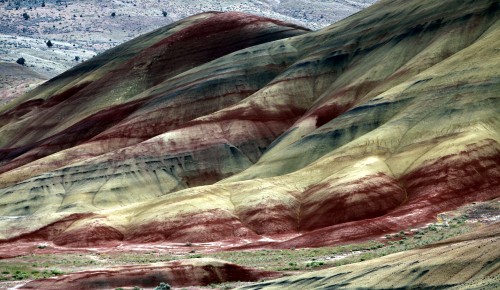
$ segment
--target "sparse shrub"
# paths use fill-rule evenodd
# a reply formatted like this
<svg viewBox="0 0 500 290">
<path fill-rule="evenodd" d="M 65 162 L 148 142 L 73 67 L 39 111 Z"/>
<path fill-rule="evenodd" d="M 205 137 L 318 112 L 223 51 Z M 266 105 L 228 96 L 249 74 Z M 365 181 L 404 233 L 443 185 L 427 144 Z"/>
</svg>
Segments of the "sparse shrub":
<svg viewBox="0 0 500 290">
<path fill-rule="evenodd" d="M 28 273 L 21 271 L 16 271 L 12 276 L 13 279 L 16 280 L 21 280 L 28 279 L 30 275 Z"/>
<path fill-rule="evenodd" d="M 160 286 L 155 287 L 154 290 L 170 290 L 171 288 L 171 286 L 169 284 L 162 282 L 158 285 Z"/>
<path fill-rule="evenodd" d="M 75 61 L 79 61 L 80 59 L 80 57 L 79 56 L 75 56 Z"/>
<path fill-rule="evenodd" d="M 23 15 L 22 15 L 25 20 L 28 20 L 30 17 L 27 12 L 24 12 Z"/>
<path fill-rule="evenodd" d="M 55 276 L 63 274 L 63 272 L 59 270 L 55 269 L 54 269 L 49 272 L 53 275 L 57 275 Z"/>
<path fill-rule="evenodd" d="M 114 13 L 113 11 L 111 14 L 111 17 L 115 17 L 116 15 L 115 11 Z"/>
<path fill-rule="evenodd" d="M 50 41 L 52 40 L 48 40 L 46 43 L 47 47 L 51 48 L 53 45 L 54 44 Z"/>
<path fill-rule="evenodd" d="M 166 11 L 162 11 L 163 16 L 166 17 L 168 14 Z"/>
<path fill-rule="evenodd" d="M 25 64 L 25 60 L 22 56 L 21 58 L 18 58 L 16 62 L 17 64 L 24 65 Z"/>
<path fill-rule="evenodd" d="M 314 262 L 307 263 L 306 266 L 307 267 L 315 268 L 324 265 L 324 262 L 320 262 L 312 261 Z"/>
</svg>

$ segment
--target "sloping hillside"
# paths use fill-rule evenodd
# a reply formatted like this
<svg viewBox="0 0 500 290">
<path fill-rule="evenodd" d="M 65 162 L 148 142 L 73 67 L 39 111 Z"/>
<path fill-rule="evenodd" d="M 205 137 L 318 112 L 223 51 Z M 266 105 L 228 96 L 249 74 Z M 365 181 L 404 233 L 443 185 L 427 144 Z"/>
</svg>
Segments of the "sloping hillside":
<svg viewBox="0 0 500 290">
<path fill-rule="evenodd" d="M 123 44 L 51 80 L 18 100 L 0 109 L 0 229 L 4 243 L 48 241 L 56 245 L 78 247 L 157 242 L 203 242 L 226 241 L 246 247 L 310 247 L 366 239 L 426 223 L 439 213 L 473 201 L 490 200 L 500 196 L 499 96 L 500 86 L 500 31 L 498 1 L 417 1 L 386 0 L 316 33 L 291 24 L 240 13 L 208 13 L 196 15 Z"/>
<path fill-rule="evenodd" d="M 8 1 L 0 0 L 0 61 L 14 63 L 20 57 L 24 57 L 27 64 L 39 73 L 53 77 L 99 53 L 116 46 L 150 31 L 198 13 L 209 11 L 227 12 L 232 11 L 248 13 L 289 22 L 313 29 L 319 29 L 346 17 L 374 3 L 376 0 L 310 0 L 306 2 L 293 0 L 272 1 L 212 0 L 136 0 L 132 1 L 110 0 L 99 1 L 89 0 L 68 1 L 64 0 L 22 0 Z M 49 39 L 54 46 L 49 48 L 46 43 Z"/>
<path fill-rule="evenodd" d="M 0 104 L 3 105 L 21 96 L 34 88 L 47 79 L 46 77 L 35 72 L 28 67 L 19 64 L 0 62 Z"/>
<path fill-rule="evenodd" d="M 499 227 L 497 223 L 456 239 L 452 239 L 428 247 L 395 254 L 364 262 L 303 274 L 262 283 L 253 284 L 239 289 L 409 289 L 497 289 L 500 282 L 500 274 L 499 263 L 500 251 L 498 247 L 499 239 Z"/>
</svg>

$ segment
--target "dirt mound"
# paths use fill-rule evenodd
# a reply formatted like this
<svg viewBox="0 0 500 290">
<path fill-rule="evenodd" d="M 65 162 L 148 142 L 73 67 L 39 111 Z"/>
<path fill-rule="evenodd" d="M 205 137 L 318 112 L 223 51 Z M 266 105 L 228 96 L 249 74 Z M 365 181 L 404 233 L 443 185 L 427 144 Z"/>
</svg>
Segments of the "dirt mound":
<svg viewBox="0 0 500 290">
<path fill-rule="evenodd" d="M 174 287 L 199 286 L 208 285 L 214 283 L 220 283 L 232 281 L 257 281 L 262 279 L 280 276 L 281 274 L 274 272 L 251 269 L 243 267 L 223 261 L 211 259 L 193 259 L 189 260 L 181 260 L 162 264 L 142 266 L 125 266 L 99 270 L 80 272 L 49 279 L 43 279 L 32 281 L 17 289 L 50 289 L 54 290 L 73 289 L 83 290 L 88 289 L 106 289 L 122 287 L 131 287 L 136 286 L 148 288 L 158 286 L 162 281 Z"/>
</svg>

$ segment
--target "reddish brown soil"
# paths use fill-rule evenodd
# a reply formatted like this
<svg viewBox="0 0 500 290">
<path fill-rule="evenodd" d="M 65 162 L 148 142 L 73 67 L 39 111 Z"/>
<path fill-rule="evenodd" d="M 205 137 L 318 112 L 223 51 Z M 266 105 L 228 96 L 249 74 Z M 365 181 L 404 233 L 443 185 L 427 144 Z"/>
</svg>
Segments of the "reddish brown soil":
<svg viewBox="0 0 500 290">
<path fill-rule="evenodd" d="M 82 213 L 78 214 L 72 214 L 57 221 L 49 224 L 41 228 L 21 235 L 10 239 L 4 240 L 0 240 L 0 245 L 12 243 L 16 242 L 27 242 L 46 241 L 50 241 L 55 239 L 71 225 L 78 220 L 88 218 L 96 215 L 95 214 L 89 213 Z"/>
<path fill-rule="evenodd" d="M 384 174 L 380 173 L 377 175 L 366 177 L 355 182 L 346 184 L 337 185 L 330 189 L 328 184 L 319 184 L 304 192 L 303 200 L 301 206 L 303 210 L 300 221 L 300 230 L 307 231 L 352 221 L 369 219 L 375 217 L 383 215 L 401 204 L 406 199 L 406 194 L 397 181 Z M 319 202 L 313 198 L 316 192 L 324 192 L 328 192 L 327 198 L 323 199 Z"/>
<path fill-rule="evenodd" d="M 438 213 L 450 210 L 471 202 L 491 200 L 500 197 L 500 153 L 497 149 L 495 154 L 485 157 L 481 156 L 480 151 L 496 146 L 494 141 L 483 145 L 471 146 L 458 154 L 443 157 L 409 173 L 401 178 L 401 182 L 404 186 L 408 197 L 404 203 L 382 216 L 344 223 L 308 232 L 294 239 L 269 246 L 277 248 L 302 247 L 316 247 L 367 239 L 379 237 L 387 233 L 398 231 L 424 224 L 435 219 Z"/>
<path fill-rule="evenodd" d="M 253 210 L 238 212 L 238 216 L 223 210 L 204 211 L 194 215 L 179 216 L 173 219 L 143 224 L 130 228 L 124 234 L 110 227 L 96 226 L 87 230 L 64 232 L 75 220 L 88 217 L 84 215 L 73 215 L 45 227 L 37 231 L 3 242 L 4 245 L 20 242 L 53 241 L 55 245 L 61 245 L 81 247 L 114 247 L 124 241 L 128 244 L 161 242 L 180 243 L 195 242 L 199 243 L 232 240 L 232 246 L 246 248 L 272 247 L 277 248 L 302 247 L 316 247 L 380 237 L 385 234 L 424 224 L 435 219 L 437 214 L 450 210 L 471 202 L 491 200 L 499 197 L 500 187 L 500 151 L 492 150 L 496 144 L 492 141 L 481 145 L 471 145 L 468 149 L 457 154 L 443 157 L 404 175 L 398 182 L 382 174 L 373 177 L 368 180 L 360 180 L 355 184 L 356 192 L 365 198 L 355 200 L 353 204 L 342 206 L 348 200 L 340 193 L 332 194 L 332 199 L 313 202 L 308 200 L 316 191 L 331 190 L 324 184 L 313 187 L 304 193 L 302 216 L 297 216 L 298 209 L 263 205 Z M 300 236 L 281 242 L 274 241 L 266 242 L 259 241 L 262 234 L 272 238 L 274 234 L 300 234 Z M 5 247 L 2 256 L 12 256 Z M 31 250 L 26 246 L 19 254 Z M 496 153 L 484 156 L 483 151 Z M 301 231 L 296 231 L 300 221 Z"/>
<path fill-rule="evenodd" d="M 189 261 L 174 261 L 163 265 L 143 266 L 126 266 L 102 270 L 87 271 L 75 273 L 56 278 L 35 280 L 17 289 L 49 289 L 56 290 L 77 289 L 81 290 L 92 289 L 113 289 L 119 287 L 131 287 L 135 286 L 144 287 L 153 287 L 158 286 L 161 282 L 165 282 L 175 287 L 180 287 L 204 285 L 234 281 L 257 281 L 264 278 L 274 278 L 282 276 L 279 272 L 263 271 L 243 267 L 230 263 L 224 262 L 223 264 L 210 262 L 201 263 L 196 261 L 191 260 Z"/>
<path fill-rule="evenodd" d="M 251 231 L 247 228 L 233 215 L 228 212 L 221 210 L 211 210 L 179 217 L 163 222 L 154 222 L 147 224 L 142 224 L 132 229 L 126 236 L 126 241 L 134 243 L 147 243 L 164 241 L 177 242 L 210 242 L 223 240 L 229 238 L 256 238 L 256 234 Z M 198 228 L 203 230 L 193 230 Z"/>
<path fill-rule="evenodd" d="M 259 235 L 273 235 L 287 233 L 297 233 L 297 210 L 299 209 L 292 206 L 281 205 L 270 205 L 262 203 L 254 208 L 238 212 L 238 216 L 245 224 L 249 228 Z"/>
</svg>

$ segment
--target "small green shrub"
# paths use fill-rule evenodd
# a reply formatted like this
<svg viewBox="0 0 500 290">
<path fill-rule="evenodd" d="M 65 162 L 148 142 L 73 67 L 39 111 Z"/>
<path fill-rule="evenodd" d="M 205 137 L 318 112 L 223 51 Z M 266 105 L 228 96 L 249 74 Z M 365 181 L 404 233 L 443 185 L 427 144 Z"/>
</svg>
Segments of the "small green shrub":
<svg viewBox="0 0 500 290">
<path fill-rule="evenodd" d="M 61 271 L 57 269 L 54 269 L 50 271 L 50 274 L 58 276 L 56 275 L 60 275 L 64 273 L 64 272 Z"/>
<path fill-rule="evenodd" d="M 325 262 L 318 262 L 314 261 L 309 263 L 308 264 L 307 262 L 306 267 L 314 268 L 319 267 L 325 264 L 323 263 Z"/>
<path fill-rule="evenodd" d="M 27 273 L 22 271 L 16 271 L 15 274 L 12 275 L 12 278 L 15 280 L 22 280 L 27 279 L 31 276 Z"/>
<path fill-rule="evenodd" d="M 171 286 L 169 284 L 162 282 L 158 285 L 160 286 L 155 287 L 154 290 L 170 290 L 171 288 Z"/>
</svg>

